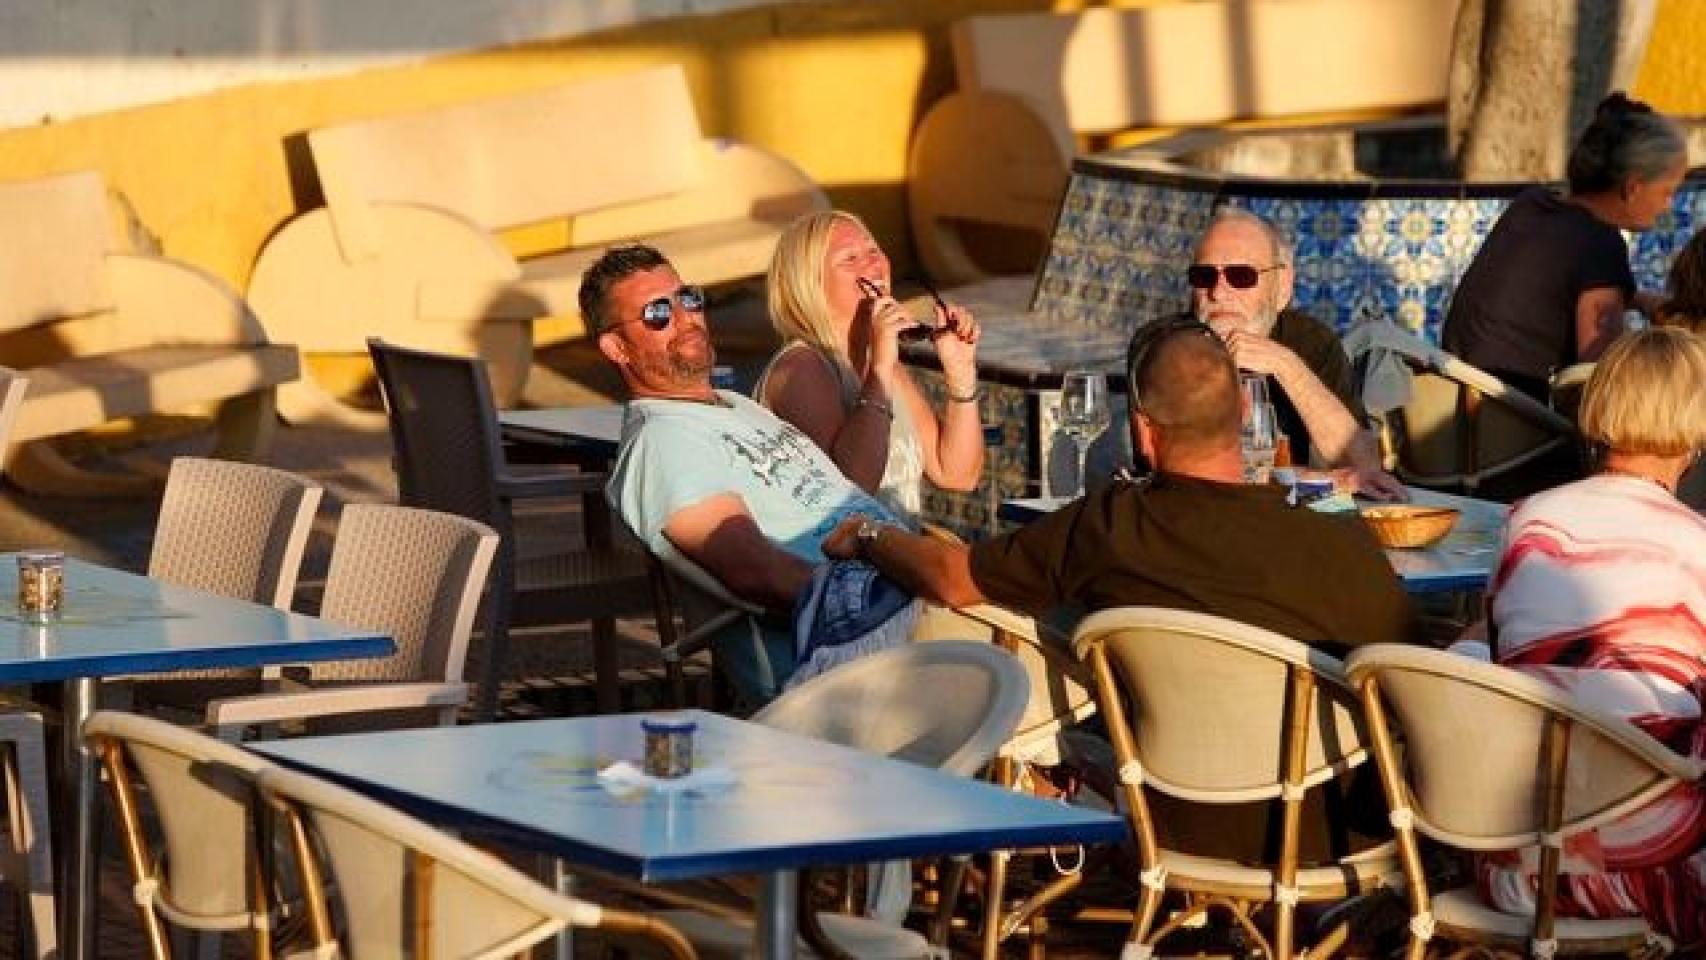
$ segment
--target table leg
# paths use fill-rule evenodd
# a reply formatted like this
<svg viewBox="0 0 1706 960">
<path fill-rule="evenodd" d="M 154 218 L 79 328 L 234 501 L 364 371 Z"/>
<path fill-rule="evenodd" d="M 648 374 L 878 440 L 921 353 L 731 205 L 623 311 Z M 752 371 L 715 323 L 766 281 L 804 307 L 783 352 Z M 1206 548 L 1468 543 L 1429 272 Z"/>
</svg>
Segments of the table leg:
<svg viewBox="0 0 1706 960">
<path fill-rule="evenodd" d="M 95 956 L 96 868 L 96 763 L 79 734 L 84 723 L 92 713 L 97 683 L 95 678 L 73 678 L 64 682 L 63 711 L 63 780 L 58 819 L 63 840 L 61 923 L 61 943 L 65 960 L 91 960 Z"/>
<path fill-rule="evenodd" d="M 756 954 L 764 960 L 792 960 L 795 956 L 798 902 L 798 872 L 794 870 L 778 870 L 763 876 L 758 896 L 755 938 Z"/>
<path fill-rule="evenodd" d="M 556 892 L 565 896 L 572 896 L 576 891 L 576 879 L 570 871 L 566 862 L 560 858 L 552 857 L 550 867 Z M 575 934 L 573 925 L 565 925 L 555 938 L 554 960 L 574 960 L 575 952 L 574 948 Z"/>
</svg>

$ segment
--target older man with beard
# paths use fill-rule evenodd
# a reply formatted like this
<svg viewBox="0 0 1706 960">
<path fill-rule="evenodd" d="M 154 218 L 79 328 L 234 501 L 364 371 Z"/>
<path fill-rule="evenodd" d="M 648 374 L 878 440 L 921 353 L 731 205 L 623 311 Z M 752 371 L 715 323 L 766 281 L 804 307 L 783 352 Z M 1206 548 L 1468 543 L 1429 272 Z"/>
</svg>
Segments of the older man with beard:
<svg viewBox="0 0 1706 960">
<path fill-rule="evenodd" d="M 1315 462 L 1337 469 L 1337 479 L 1363 493 L 1381 498 L 1403 498 L 1404 487 L 1381 467 L 1378 446 L 1355 388 L 1349 360 L 1332 329 L 1297 310 L 1289 309 L 1294 281 L 1291 249 L 1270 224 L 1249 212 L 1229 207 L 1220 210 L 1201 238 L 1187 275 L 1195 314 L 1225 340 L 1239 369 L 1270 378 L 1280 389 L 1271 392 L 1278 420 L 1297 463 Z"/>
<path fill-rule="evenodd" d="M 633 530 L 658 556 L 695 565 L 737 597 L 780 616 L 765 630 L 763 623 L 717 638 L 724 665 L 743 694 L 760 701 L 776 694 L 799 670 L 799 677 L 834 664 L 826 649 L 796 642 L 796 631 L 786 618 L 814 585 L 814 576 L 825 561 L 819 545 L 843 517 L 855 513 L 897 521 L 882 505 L 847 479 L 830 458 L 803 433 L 739 393 L 714 389 L 709 381 L 714 362 L 703 289 L 685 284 L 667 260 L 652 247 L 633 245 L 610 249 L 584 273 L 578 299 L 584 319 L 596 331 L 599 350 L 621 375 L 630 394 L 621 447 L 607 487 L 608 499 Z M 910 595 L 896 599 L 905 612 L 884 615 L 876 626 L 903 640 L 917 614 Z"/>
</svg>

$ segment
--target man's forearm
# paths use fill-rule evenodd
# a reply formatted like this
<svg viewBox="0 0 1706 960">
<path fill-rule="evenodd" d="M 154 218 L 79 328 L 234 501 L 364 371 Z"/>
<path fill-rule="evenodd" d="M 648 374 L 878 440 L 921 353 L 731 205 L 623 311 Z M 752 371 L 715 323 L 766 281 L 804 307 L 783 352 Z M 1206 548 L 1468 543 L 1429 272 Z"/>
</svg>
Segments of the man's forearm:
<svg viewBox="0 0 1706 960">
<path fill-rule="evenodd" d="M 1359 435 L 1367 433 L 1339 400 L 1306 365 L 1300 360 L 1277 376 L 1280 386 L 1296 410 L 1309 434 L 1311 445 L 1327 466 L 1360 466 L 1358 459 L 1364 452 L 1358 449 Z M 1377 455 L 1371 462 L 1378 463 Z"/>
<path fill-rule="evenodd" d="M 970 575 L 969 549 L 964 545 L 913 533 L 897 526 L 884 525 L 875 541 L 865 541 L 861 552 L 867 561 L 916 595 L 943 606 L 960 607 L 987 602 Z"/>
</svg>

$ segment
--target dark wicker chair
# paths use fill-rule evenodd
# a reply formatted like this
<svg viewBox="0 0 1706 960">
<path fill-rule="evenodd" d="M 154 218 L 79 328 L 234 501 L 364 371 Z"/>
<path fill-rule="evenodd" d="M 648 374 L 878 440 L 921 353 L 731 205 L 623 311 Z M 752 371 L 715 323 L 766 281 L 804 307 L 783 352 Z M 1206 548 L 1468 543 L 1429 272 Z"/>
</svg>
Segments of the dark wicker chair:
<svg viewBox="0 0 1706 960">
<path fill-rule="evenodd" d="M 617 541 L 610 517 L 602 492 L 603 474 L 571 471 L 557 465 L 513 466 L 505 460 L 486 368 L 478 359 L 418 351 L 370 339 L 369 348 L 383 391 L 394 448 L 401 503 L 458 514 L 489 524 L 502 537 L 485 614 L 482 651 L 477 668 L 477 717 L 486 721 L 494 715 L 511 628 L 591 621 L 599 710 L 613 713 L 618 707 L 615 616 L 654 615 L 655 605 L 645 555 L 636 543 Z M 568 551 L 525 536 L 516 523 L 516 504 L 535 499 L 581 497 L 586 547 Z"/>
</svg>

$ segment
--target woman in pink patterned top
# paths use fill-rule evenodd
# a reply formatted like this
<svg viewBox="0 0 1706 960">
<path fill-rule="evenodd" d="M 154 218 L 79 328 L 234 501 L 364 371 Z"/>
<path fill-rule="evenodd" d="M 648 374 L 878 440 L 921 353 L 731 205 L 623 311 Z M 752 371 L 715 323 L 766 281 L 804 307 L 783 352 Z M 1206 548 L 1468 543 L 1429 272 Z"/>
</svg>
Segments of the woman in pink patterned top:
<svg viewBox="0 0 1706 960">
<path fill-rule="evenodd" d="M 1677 329 L 1656 329 L 1623 337 L 1604 354 L 1586 388 L 1580 414 L 1581 430 L 1600 456 L 1594 476 L 1531 497 L 1513 512 L 1489 601 L 1493 647 L 1498 662 L 1538 676 L 1601 710 L 1623 717 L 1679 752 L 1706 759 L 1706 520 L 1675 498 L 1677 480 L 1706 444 L 1706 340 Z M 1706 786 L 1688 783 L 1568 844 L 1559 894 L 1561 915 L 1595 917 L 1641 914 L 1658 931 L 1684 944 L 1701 942 L 1706 929 Z M 1514 858 L 1487 858 L 1479 873 L 1492 905 L 1507 911 L 1532 912 L 1532 874 Z"/>
</svg>

